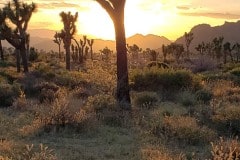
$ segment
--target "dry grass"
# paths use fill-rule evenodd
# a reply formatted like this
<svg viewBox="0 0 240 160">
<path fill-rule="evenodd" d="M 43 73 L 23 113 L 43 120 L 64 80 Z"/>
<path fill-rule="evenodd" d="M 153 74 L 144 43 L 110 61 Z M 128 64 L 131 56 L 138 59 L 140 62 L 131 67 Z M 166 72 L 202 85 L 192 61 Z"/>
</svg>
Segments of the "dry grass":
<svg viewBox="0 0 240 160">
<path fill-rule="evenodd" d="M 209 119 L 214 118 L 213 114 L 229 119 L 232 117 L 239 119 L 239 110 L 236 105 L 240 94 L 240 88 L 229 81 L 217 81 L 213 83 L 209 83 L 201 84 L 201 86 L 213 92 L 211 103 L 200 103 L 192 96 L 193 92 L 187 92 L 179 91 L 179 100 L 166 99 L 164 103 L 161 97 L 161 93 L 157 92 L 144 92 L 144 95 L 138 92 L 132 92 L 133 104 L 133 108 L 132 113 L 121 111 L 117 108 L 113 95 L 115 91 L 116 79 L 115 74 L 116 68 L 114 67 L 107 69 L 106 65 L 98 64 L 90 65 L 88 63 L 83 72 L 71 71 L 73 72 L 67 72 L 63 70 L 61 65 L 55 65 L 49 60 L 50 64 L 43 62 L 42 69 L 38 68 L 43 74 L 39 75 L 42 80 L 48 82 L 49 78 L 54 83 L 58 84 L 61 92 L 58 96 L 53 98 L 51 103 L 45 102 L 41 104 L 38 100 L 38 96 L 27 97 L 23 92 L 14 101 L 12 106 L 8 108 L 0 108 L 0 160 L 16 159 L 16 156 L 23 156 L 22 153 L 34 158 L 50 160 L 76 160 L 80 159 L 87 160 L 100 160 L 104 159 L 119 160 L 188 160 L 207 159 L 211 157 L 211 146 L 210 141 L 217 137 L 214 129 L 208 129 L 210 121 L 199 121 L 204 107 L 207 110 Z M 165 133 L 157 134 L 160 128 L 165 128 Z M 189 114 L 189 106 L 194 109 L 194 114 Z M 16 77 L 28 77 L 16 74 Z M 191 140 L 196 142 L 193 144 L 187 142 Z M 173 94 L 169 91 L 169 97 Z M 50 68 L 51 72 L 45 69 Z M 56 76 L 52 80 L 51 76 Z M 33 67 L 38 65 L 34 63 Z M 219 145 L 215 141 L 214 144 Z"/>
</svg>

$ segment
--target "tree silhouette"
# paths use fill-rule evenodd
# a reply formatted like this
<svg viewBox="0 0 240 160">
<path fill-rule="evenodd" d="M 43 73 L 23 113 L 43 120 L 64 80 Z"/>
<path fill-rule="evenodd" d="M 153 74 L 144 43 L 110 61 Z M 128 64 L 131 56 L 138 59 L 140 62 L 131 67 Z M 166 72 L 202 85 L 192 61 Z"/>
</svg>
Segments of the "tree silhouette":
<svg viewBox="0 0 240 160">
<path fill-rule="evenodd" d="M 202 55 L 203 56 L 206 50 L 206 46 L 207 47 L 205 43 L 203 42 L 199 44 L 198 45 L 198 46 L 194 48 L 201 54 L 199 55 Z"/>
<path fill-rule="evenodd" d="M 164 63 L 168 62 L 167 61 L 167 55 L 169 51 L 168 46 L 165 46 L 163 43 L 162 47 L 163 59 Z"/>
<path fill-rule="evenodd" d="M 53 42 L 57 44 L 58 46 L 59 57 L 61 60 L 61 44 L 62 42 L 61 33 L 56 32 L 54 36 L 54 38 Z"/>
<path fill-rule="evenodd" d="M 240 44 L 239 43 L 235 43 L 232 48 L 233 51 L 235 51 L 236 61 L 237 62 L 239 62 L 240 56 Z"/>
<path fill-rule="evenodd" d="M 230 56 L 232 61 L 233 61 L 233 58 L 231 54 L 231 43 L 230 42 L 226 42 L 226 44 L 225 42 L 223 46 L 224 60 L 224 64 L 228 63 L 227 62 L 227 56 L 229 55 Z"/>
<path fill-rule="evenodd" d="M 87 39 L 88 44 L 90 48 L 90 53 L 91 59 L 93 62 L 93 49 L 94 39 L 89 40 L 91 39 Z"/>
<path fill-rule="evenodd" d="M 100 53 L 102 61 L 109 62 L 110 60 L 111 54 L 114 52 L 107 47 L 103 48 L 105 49 L 100 50 Z"/>
<path fill-rule="evenodd" d="M 76 32 L 76 27 L 75 23 L 77 20 L 78 16 L 78 12 L 75 13 L 75 15 L 71 15 L 71 12 L 66 13 L 61 11 L 60 16 L 64 25 L 64 27 L 61 32 L 60 36 L 63 40 L 64 46 L 66 53 L 66 69 L 69 70 L 70 70 L 70 60 L 71 56 L 70 53 L 71 41 L 73 38 L 73 36 Z"/>
<path fill-rule="evenodd" d="M 190 53 L 189 48 L 192 41 L 194 37 L 193 38 L 193 33 L 191 32 L 187 33 L 186 31 L 184 35 L 185 39 L 186 48 L 187 52 L 186 50 L 187 56 L 187 58 L 191 58 L 189 57 Z"/>
<path fill-rule="evenodd" d="M 87 51 L 85 49 L 85 48 L 87 41 L 87 36 L 83 36 L 83 41 L 81 38 L 80 41 L 81 51 L 81 55 L 79 55 L 79 61 L 81 65 L 84 61 L 86 57 L 86 52 L 85 53 L 84 55 L 84 51 Z"/>
<path fill-rule="evenodd" d="M 211 42 L 207 42 L 209 43 L 206 43 L 205 47 L 207 55 L 213 58 L 212 59 L 216 58 L 215 57 L 214 50 L 214 44 Z"/>
<path fill-rule="evenodd" d="M 73 39 L 77 45 L 78 51 L 78 60 L 80 64 L 83 64 L 84 62 L 84 60 L 86 60 L 87 53 L 89 49 L 86 45 L 87 41 L 87 36 L 83 36 L 83 41 L 81 38 L 79 42 L 74 38 Z"/>
<path fill-rule="evenodd" d="M 130 103 L 132 102 L 130 101 L 129 88 L 128 72 L 127 59 L 126 39 L 125 35 L 124 16 L 124 11 L 126 0 L 96 0 L 107 12 L 111 18 L 113 22 L 115 30 L 116 45 L 117 57 L 117 91 L 116 96 L 117 100 L 121 107 L 124 107 L 124 109 L 131 109 Z M 128 104 L 126 105 L 121 105 L 123 104 Z"/>
<path fill-rule="evenodd" d="M 217 37 L 219 38 L 215 38 L 213 39 L 214 49 L 218 62 L 222 56 L 222 45 L 224 38 L 225 37 Z"/>
<path fill-rule="evenodd" d="M 138 68 L 139 65 L 139 53 L 142 52 L 142 48 L 141 48 L 135 44 L 131 45 L 133 46 L 127 44 L 127 49 L 128 53 L 132 56 L 130 56 L 130 61 L 137 65 Z"/>
<path fill-rule="evenodd" d="M 2 34 L 0 29 L 0 56 L 2 61 L 4 61 L 4 57 L 2 44 L 2 40 L 4 40 L 4 36 L 3 38 Z M 4 10 L 0 9 L 0 25 L 1 25 L 5 22 L 6 16 L 6 14 L 2 11 Z"/>
<path fill-rule="evenodd" d="M 12 3 L 10 1 L 3 9 L 3 13 L 0 14 L 5 14 L 6 20 L 4 20 L 4 24 L 3 22 L 0 29 L 1 34 L 5 40 L 6 39 L 12 46 L 14 46 L 18 53 L 20 52 L 21 57 L 24 68 L 24 72 L 28 72 L 28 67 L 27 48 L 27 44 L 29 40 L 29 36 L 26 31 L 27 31 L 28 25 L 29 22 L 33 12 L 36 10 L 36 5 L 33 3 L 29 5 L 25 3 L 23 3 L 18 0 L 13 0 Z M 20 66 L 18 63 L 17 67 L 17 71 L 20 72 Z M 8 19 L 11 23 L 6 22 Z"/>
</svg>

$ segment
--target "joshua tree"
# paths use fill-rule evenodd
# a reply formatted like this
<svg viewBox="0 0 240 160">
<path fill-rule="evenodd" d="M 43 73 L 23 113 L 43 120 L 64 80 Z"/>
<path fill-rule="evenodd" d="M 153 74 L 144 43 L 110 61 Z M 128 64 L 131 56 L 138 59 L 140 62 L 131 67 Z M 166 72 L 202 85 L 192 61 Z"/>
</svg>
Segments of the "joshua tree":
<svg viewBox="0 0 240 160">
<path fill-rule="evenodd" d="M 107 47 L 103 48 L 105 49 L 100 50 L 101 57 L 103 61 L 108 62 L 110 61 L 111 54 L 114 52 Z"/>
<path fill-rule="evenodd" d="M 58 46 L 59 57 L 61 60 L 61 44 L 62 42 L 61 33 L 56 32 L 54 36 L 54 38 L 53 42 L 57 44 Z"/>
<path fill-rule="evenodd" d="M 232 49 L 235 53 L 236 57 L 236 62 L 239 62 L 240 56 L 240 44 L 239 43 L 235 43 L 232 48 Z"/>
<path fill-rule="evenodd" d="M 184 48 L 182 44 L 172 43 L 171 44 L 167 46 L 168 53 L 171 53 L 175 58 L 177 62 L 178 64 L 181 57 L 182 57 L 184 52 Z"/>
<path fill-rule="evenodd" d="M 162 47 L 163 59 L 164 63 L 168 62 L 167 61 L 167 55 L 169 52 L 169 47 L 164 45 L 163 43 Z"/>
<path fill-rule="evenodd" d="M 215 38 L 213 39 L 214 49 L 218 62 L 222 56 L 222 45 L 224 38 L 225 37 L 217 37 L 219 38 Z"/>
<path fill-rule="evenodd" d="M 79 55 L 79 61 L 81 65 L 83 63 L 85 58 L 86 58 L 86 52 L 85 53 L 84 55 L 84 51 L 87 51 L 85 49 L 85 48 L 87 41 L 87 36 L 83 36 L 83 40 L 81 39 L 80 38 L 81 51 L 81 55 Z"/>
<path fill-rule="evenodd" d="M 228 63 L 227 62 L 227 56 L 230 55 L 232 62 L 233 60 L 233 58 L 231 54 L 231 46 L 230 42 L 226 42 L 223 46 L 224 50 L 223 48 L 224 58 L 224 64 Z"/>
<path fill-rule="evenodd" d="M 93 62 L 93 49 L 94 39 L 89 40 L 88 38 L 87 41 L 87 42 L 90 48 L 90 53 L 91 59 Z"/>
<path fill-rule="evenodd" d="M 64 28 L 61 32 L 61 36 L 60 36 L 63 40 L 64 46 L 66 53 L 66 69 L 69 70 L 70 70 L 70 51 L 71 41 L 73 38 L 73 36 L 76 32 L 76 27 L 75 23 L 77 20 L 78 16 L 78 12 L 75 13 L 75 15 L 72 15 L 71 12 L 65 13 L 66 12 L 61 12 L 60 15 L 62 19 L 63 25 L 64 23 Z"/>
<path fill-rule="evenodd" d="M 127 50 L 131 55 L 131 56 L 130 60 L 134 62 L 134 63 L 138 65 L 137 66 L 138 68 L 139 60 L 139 54 L 142 50 L 143 49 L 139 47 L 135 44 L 131 45 L 133 46 L 127 45 Z"/>
<path fill-rule="evenodd" d="M 73 39 L 77 45 L 79 54 L 78 57 L 79 63 L 82 64 L 83 64 L 83 63 L 86 58 L 87 53 L 89 48 L 88 49 L 84 48 L 86 47 L 87 40 L 87 36 L 83 36 L 83 41 L 81 38 L 79 42 L 74 38 Z"/>
<path fill-rule="evenodd" d="M 186 50 L 187 56 L 188 59 L 189 57 L 190 52 L 189 49 L 190 45 L 194 37 L 193 38 L 193 33 L 191 32 L 187 33 L 186 31 L 184 35 L 185 39 L 185 41 L 187 52 Z"/>
<path fill-rule="evenodd" d="M 214 60 L 215 56 L 215 55 L 213 51 L 214 47 L 214 44 L 212 42 L 208 42 L 208 44 L 207 42 L 205 46 L 207 55 L 213 58 Z"/>
<path fill-rule="evenodd" d="M 202 55 L 203 56 L 206 50 L 206 45 L 203 41 L 202 43 L 198 44 L 198 46 L 194 48 L 201 54 L 199 55 Z"/>
<path fill-rule="evenodd" d="M 116 97 L 118 102 L 123 108 L 123 106 L 127 108 L 124 109 L 131 109 L 130 103 L 131 103 L 129 92 L 128 68 L 127 63 L 128 63 L 127 58 L 126 39 L 125 35 L 124 16 L 124 12 L 125 4 L 126 0 L 96 0 L 107 12 L 111 18 L 113 22 L 115 29 L 116 46 L 117 56 L 117 90 Z M 126 105 L 121 105 L 123 104 L 128 104 Z"/>
<path fill-rule="evenodd" d="M 6 39 L 11 45 L 15 47 L 16 51 L 17 49 L 20 53 L 22 60 L 22 61 L 24 68 L 24 72 L 28 72 L 28 68 L 27 47 L 27 43 L 29 40 L 29 36 L 26 31 L 27 31 L 28 24 L 32 15 L 32 14 L 36 9 L 36 5 L 33 3 L 29 5 L 25 3 L 23 3 L 18 0 L 13 0 L 12 3 L 10 2 L 3 8 L 3 12 L 0 13 L 1 14 L 0 18 L 4 14 L 6 18 L 2 24 L 0 28 L 0 32 L 4 39 Z M 17 65 L 17 71 L 20 72 L 20 63 L 18 64 Z M 11 23 L 8 23 L 7 20 L 10 20 Z"/>
</svg>

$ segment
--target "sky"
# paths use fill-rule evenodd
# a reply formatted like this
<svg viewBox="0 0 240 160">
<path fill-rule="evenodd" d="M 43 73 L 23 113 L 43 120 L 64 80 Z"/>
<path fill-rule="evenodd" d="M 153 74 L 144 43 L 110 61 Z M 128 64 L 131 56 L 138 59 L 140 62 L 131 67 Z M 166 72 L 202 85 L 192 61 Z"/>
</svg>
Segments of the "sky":
<svg viewBox="0 0 240 160">
<path fill-rule="evenodd" d="M 186 32 L 189 32 L 192 27 L 198 24 L 206 23 L 212 26 L 222 25 L 226 22 L 224 21 L 233 22 L 240 20 L 240 0 L 126 0 L 125 13 L 125 24 L 126 36 L 128 37 L 138 33 L 145 35 L 148 34 L 153 34 L 166 37 L 171 40 L 174 40 L 181 36 Z M 32 18 L 29 25 L 29 29 L 49 29 L 58 31 L 62 29 L 63 27 L 59 13 L 62 11 L 68 12 L 69 10 L 73 15 L 77 11 L 79 16 L 76 24 L 77 26 L 77 34 L 87 35 L 94 38 L 99 38 L 111 40 L 115 38 L 114 33 L 114 28 L 111 19 L 103 8 L 94 0 L 23 0 L 28 3 L 35 2 L 38 7 L 37 12 L 33 14 Z M 0 0 L 0 4 L 5 3 L 7 0 Z"/>
</svg>

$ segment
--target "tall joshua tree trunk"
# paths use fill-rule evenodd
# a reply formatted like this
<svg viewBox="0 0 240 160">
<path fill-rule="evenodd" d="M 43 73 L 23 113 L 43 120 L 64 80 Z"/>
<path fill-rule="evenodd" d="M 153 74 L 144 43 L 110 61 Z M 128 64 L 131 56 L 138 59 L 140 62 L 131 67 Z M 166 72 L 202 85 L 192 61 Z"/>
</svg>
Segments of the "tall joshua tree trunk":
<svg viewBox="0 0 240 160">
<path fill-rule="evenodd" d="M 77 20 L 78 16 L 78 12 L 75 13 L 75 15 L 72 15 L 71 12 L 66 13 L 61 11 L 60 16 L 62 19 L 63 25 L 64 23 L 64 28 L 62 30 L 60 34 L 60 36 L 63 40 L 64 46 L 66 53 L 66 69 L 68 70 L 72 69 L 70 67 L 70 57 L 71 59 L 70 51 L 71 43 L 71 39 L 73 39 L 73 35 L 74 35 L 76 31 L 76 27 L 75 23 Z"/>
<path fill-rule="evenodd" d="M 117 53 L 117 90 L 116 97 L 119 104 L 123 107 L 122 104 L 126 104 L 128 105 L 124 105 L 125 109 L 131 109 L 130 105 L 131 101 L 130 102 L 129 88 L 128 73 L 127 58 L 126 39 L 125 35 L 124 16 L 124 9 L 126 0 L 97 0 L 98 3 L 107 11 L 111 18 L 114 24 L 115 30 L 116 47 Z"/>
<path fill-rule="evenodd" d="M 121 19 L 120 17 L 116 19 L 114 23 L 115 29 L 116 42 L 117 58 L 117 100 L 120 102 L 126 102 L 130 104 L 129 86 L 128 77 L 128 70 L 127 57 L 126 40 L 125 36 L 124 19 L 124 15 L 121 15 Z M 116 20 L 119 19 L 121 20 Z"/>
<path fill-rule="evenodd" d="M 14 50 L 16 57 L 16 62 L 17 72 L 20 72 L 21 71 L 21 67 L 20 56 L 20 50 L 19 49 L 15 49 L 15 52 Z"/>
<path fill-rule="evenodd" d="M 22 61 L 24 72 L 28 72 L 29 71 L 28 68 L 28 62 L 27 51 L 27 47 L 26 49 L 25 44 L 26 43 L 22 44 L 20 50 L 20 54 L 22 58 Z"/>
<path fill-rule="evenodd" d="M 1 60 L 4 61 L 4 56 L 3 52 L 2 43 L 0 39 L 0 52 Z"/>
</svg>

